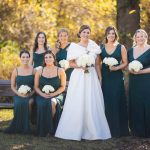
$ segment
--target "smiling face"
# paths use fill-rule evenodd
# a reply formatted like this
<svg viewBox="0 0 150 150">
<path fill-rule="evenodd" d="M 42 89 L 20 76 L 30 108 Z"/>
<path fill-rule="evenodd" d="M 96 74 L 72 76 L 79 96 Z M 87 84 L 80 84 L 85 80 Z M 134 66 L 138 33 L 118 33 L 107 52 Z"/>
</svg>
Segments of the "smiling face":
<svg viewBox="0 0 150 150">
<path fill-rule="evenodd" d="M 88 41 L 89 37 L 90 37 L 91 31 L 89 29 L 85 29 L 80 33 L 80 37 L 82 41 Z"/>
<path fill-rule="evenodd" d="M 49 53 L 45 55 L 44 58 L 44 59 L 46 66 L 49 66 L 54 65 L 54 60 L 55 62 L 54 56 L 51 54 Z"/>
<path fill-rule="evenodd" d="M 23 65 L 27 65 L 29 63 L 30 57 L 28 53 L 22 53 L 20 57 L 21 62 Z"/>
<path fill-rule="evenodd" d="M 138 45 L 143 45 L 147 43 L 147 37 L 144 32 L 140 31 L 136 33 L 135 38 L 135 43 Z"/>
<path fill-rule="evenodd" d="M 114 30 L 110 30 L 107 34 L 107 41 L 110 42 L 115 42 L 116 38 L 116 35 Z"/>
<path fill-rule="evenodd" d="M 40 33 L 37 40 L 39 46 L 40 45 L 44 45 L 45 41 L 45 35 L 41 33 Z"/>
<path fill-rule="evenodd" d="M 62 43 L 67 43 L 68 41 L 68 33 L 66 32 L 60 32 L 58 36 L 58 38 L 61 44 Z"/>
</svg>

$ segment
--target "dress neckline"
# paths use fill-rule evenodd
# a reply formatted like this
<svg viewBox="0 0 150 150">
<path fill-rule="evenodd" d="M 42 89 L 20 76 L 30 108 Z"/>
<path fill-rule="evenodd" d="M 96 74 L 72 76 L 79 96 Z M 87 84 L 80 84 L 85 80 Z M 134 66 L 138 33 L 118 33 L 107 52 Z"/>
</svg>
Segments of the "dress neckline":
<svg viewBox="0 0 150 150">
<path fill-rule="evenodd" d="M 66 50 L 70 45 L 70 43 L 68 44 L 63 48 L 60 48 L 60 50 L 64 50 L 68 51 Z"/>
<path fill-rule="evenodd" d="M 147 53 L 150 49 L 150 48 L 149 48 L 141 54 L 136 58 L 134 56 L 134 50 L 136 49 L 132 48 L 132 55 L 134 60 L 137 60 L 138 59 Z"/>
<path fill-rule="evenodd" d="M 116 51 L 116 50 L 120 44 L 117 44 L 112 53 L 110 54 L 108 53 L 106 48 L 104 43 L 104 48 L 107 55 L 112 56 Z"/>
</svg>

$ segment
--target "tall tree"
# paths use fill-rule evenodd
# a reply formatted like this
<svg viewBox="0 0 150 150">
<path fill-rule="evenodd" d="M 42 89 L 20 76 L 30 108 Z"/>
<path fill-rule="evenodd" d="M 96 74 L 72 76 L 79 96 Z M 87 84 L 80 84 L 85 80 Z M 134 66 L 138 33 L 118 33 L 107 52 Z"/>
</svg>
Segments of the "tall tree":
<svg viewBox="0 0 150 150">
<path fill-rule="evenodd" d="M 132 45 L 132 37 L 136 30 L 140 28 L 140 8 L 139 3 L 140 5 L 140 0 L 117 0 L 117 29 L 119 30 L 120 40 L 121 42 L 127 46 L 127 48 L 131 47 Z"/>
</svg>

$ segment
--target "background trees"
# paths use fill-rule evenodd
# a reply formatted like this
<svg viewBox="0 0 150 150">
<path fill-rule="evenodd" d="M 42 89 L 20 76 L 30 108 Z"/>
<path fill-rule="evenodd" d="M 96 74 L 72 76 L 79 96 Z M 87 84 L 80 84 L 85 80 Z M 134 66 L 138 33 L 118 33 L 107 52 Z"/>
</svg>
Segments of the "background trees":
<svg viewBox="0 0 150 150">
<path fill-rule="evenodd" d="M 44 31 L 47 35 L 48 39 L 48 44 L 52 47 L 54 47 L 57 36 L 57 32 L 61 27 L 65 27 L 69 29 L 70 33 L 70 41 L 76 41 L 78 40 L 76 35 L 79 28 L 82 24 L 87 24 L 91 26 L 92 30 L 92 38 L 99 44 L 102 40 L 104 35 L 104 31 L 107 26 L 112 25 L 116 26 L 118 28 L 120 36 L 120 40 L 125 46 L 130 47 L 132 44 L 131 38 L 136 29 L 140 27 L 144 28 L 150 35 L 150 25 L 149 27 L 150 19 L 150 0 L 142 0 L 141 2 L 138 0 L 4 0 L 6 1 L 0 0 L 0 78 L 6 79 L 10 78 L 10 74 L 14 66 L 18 65 L 19 61 L 16 61 L 20 49 L 25 47 L 26 48 L 31 49 L 33 44 L 36 33 L 40 31 Z"/>
</svg>

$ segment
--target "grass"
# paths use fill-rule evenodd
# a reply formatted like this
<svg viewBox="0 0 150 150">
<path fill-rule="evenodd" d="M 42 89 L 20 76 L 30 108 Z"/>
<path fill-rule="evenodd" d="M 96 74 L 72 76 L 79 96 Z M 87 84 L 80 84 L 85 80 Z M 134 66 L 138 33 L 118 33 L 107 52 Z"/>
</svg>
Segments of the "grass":
<svg viewBox="0 0 150 150">
<path fill-rule="evenodd" d="M 13 134 L 11 135 L 0 132 L 0 150 L 150 150 L 150 139 L 144 139 L 136 137 L 128 136 L 129 137 L 115 138 L 103 141 L 80 141 L 82 142 L 58 139 L 53 137 L 44 137 L 44 138 L 33 136 L 35 135 L 25 135 Z M 0 128 L 3 129 L 7 127 L 13 116 L 13 114 L 12 110 L 0 110 Z"/>
</svg>

